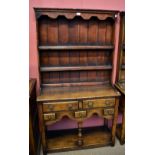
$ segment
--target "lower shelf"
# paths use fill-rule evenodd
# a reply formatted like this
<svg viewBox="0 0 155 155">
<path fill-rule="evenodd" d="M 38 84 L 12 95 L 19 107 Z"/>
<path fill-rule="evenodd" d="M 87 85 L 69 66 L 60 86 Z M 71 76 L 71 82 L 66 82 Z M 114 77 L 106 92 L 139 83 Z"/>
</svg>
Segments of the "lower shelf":
<svg viewBox="0 0 155 155">
<path fill-rule="evenodd" d="M 84 149 L 88 148 L 99 147 L 109 145 L 111 144 L 111 134 L 110 130 L 106 127 L 99 127 L 95 128 L 91 128 L 83 129 L 82 133 L 83 141 L 83 145 L 79 147 L 77 144 L 78 138 L 78 130 L 76 129 L 72 130 L 60 131 L 52 131 L 50 132 L 52 133 L 48 134 L 48 138 L 47 142 L 48 152 L 69 151 L 67 150 Z"/>
</svg>

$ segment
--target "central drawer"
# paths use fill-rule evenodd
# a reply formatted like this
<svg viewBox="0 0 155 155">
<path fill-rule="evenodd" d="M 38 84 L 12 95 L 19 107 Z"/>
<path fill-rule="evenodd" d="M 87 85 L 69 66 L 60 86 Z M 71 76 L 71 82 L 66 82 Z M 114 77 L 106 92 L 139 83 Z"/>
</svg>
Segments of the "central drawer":
<svg viewBox="0 0 155 155">
<path fill-rule="evenodd" d="M 83 103 L 83 107 L 84 109 L 95 108 L 110 107 L 115 105 L 115 98 L 109 98 L 107 99 L 102 99 L 88 100 L 84 100 Z"/>
<path fill-rule="evenodd" d="M 67 102 L 53 102 L 43 103 L 43 112 L 46 112 L 59 111 L 74 110 L 78 110 L 78 101 L 69 101 Z"/>
</svg>

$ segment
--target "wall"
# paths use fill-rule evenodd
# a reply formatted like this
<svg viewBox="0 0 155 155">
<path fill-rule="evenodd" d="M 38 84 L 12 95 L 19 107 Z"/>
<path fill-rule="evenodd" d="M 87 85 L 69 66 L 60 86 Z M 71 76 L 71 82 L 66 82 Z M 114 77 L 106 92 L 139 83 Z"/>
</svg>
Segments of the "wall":
<svg viewBox="0 0 155 155">
<path fill-rule="evenodd" d="M 29 0 L 29 77 L 38 79 L 37 80 L 37 94 L 39 91 L 39 82 L 38 63 L 38 59 L 37 42 L 36 25 L 35 14 L 33 9 L 34 7 L 47 8 L 70 8 L 89 9 L 96 9 L 111 10 L 115 10 L 124 11 L 125 9 L 125 0 Z M 116 60 L 117 50 L 118 46 L 116 46 L 114 54 L 114 70 L 112 79 L 113 83 L 115 81 L 116 73 Z M 88 125 L 94 124 L 98 125 L 102 123 L 102 120 L 100 119 L 92 119 L 85 123 L 87 127 Z M 116 45 L 118 45 L 118 37 L 119 31 L 118 33 L 119 27 L 119 22 L 117 22 L 116 31 L 115 29 L 116 37 L 115 39 Z M 72 122 L 68 123 L 68 127 L 74 127 L 73 124 Z M 55 128 L 59 128 L 60 126 L 60 124 L 59 124 L 55 126 Z M 63 128 L 63 123 L 61 123 L 61 127 Z"/>
</svg>

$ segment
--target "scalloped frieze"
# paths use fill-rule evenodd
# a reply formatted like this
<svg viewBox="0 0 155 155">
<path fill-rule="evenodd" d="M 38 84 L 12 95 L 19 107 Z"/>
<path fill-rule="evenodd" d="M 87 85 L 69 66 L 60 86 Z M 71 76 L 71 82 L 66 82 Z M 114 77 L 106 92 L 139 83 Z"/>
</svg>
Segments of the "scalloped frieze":
<svg viewBox="0 0 155 155">
<path fill-rule="evenodd" d="M 93 17 L 95 17 L 99 19 L 100 20 L 107 20 L 105 19 L 110 18 L 114 20 L 115 19 L 115 15 L 114 14 L 106 13 L 98 14 L 100 13 L 88 13 L 82 12 L 78 11 L 80 12 L 70 12 L 72 13 L 68 12 L 36 12 L 36 18 L 38 19 L 42 16 L 47 16 L 52 19 L 55 19 L 59 17 L 57 16 L 63 16 L 70 20 L 78 16 L 82 17 L 84 20 L 88 20 Z"/>
<path fill-rule="evenodd" d="M 87 115 L 86 113 L 86 117 L 78 118 L 75 117 L 75 112 L 66 112 L 68 111 L 64 112 L 57 112 L 56 115 L 56 119 L 54 120 L 50 120 L 45 122 L 46 125 L 51 125 L 57 122 L 58 122 L 64 118 L 62 117 L 68 117 L 68 118 L 77 122 L 81 122 L 85 121 L 85 120 L 90 118 L 95 114 L 96 114 L 100 117 L 104 119 L 104 118 L 108 119 L 112 119 L 113 117 L 113 115 L 104 115 L 103 113 L 103 109 L 94 109 L 86 111 Z"/>
</svg>

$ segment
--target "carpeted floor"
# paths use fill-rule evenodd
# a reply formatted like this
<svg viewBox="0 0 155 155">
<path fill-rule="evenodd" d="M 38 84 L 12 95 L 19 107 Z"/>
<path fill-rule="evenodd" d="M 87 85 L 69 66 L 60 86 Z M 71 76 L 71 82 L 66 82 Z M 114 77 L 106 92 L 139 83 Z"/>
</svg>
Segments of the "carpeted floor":
<svg viewBox="0 0 155 155">
<path fill-rule="evenodd" d="M 120 145 L 119 141 L 118 141 L 116 137 L 116 142 L 114 147 L 109 146 L 98 148 L 90 149 L 82 150 L 72 151 L 66 152 L 54 153 L 50 153 L 47 155 L 125 155 L 125 145 Z M 42 151 L 41 154 L 39 155 L 42 155 Z"/>
</svg>

